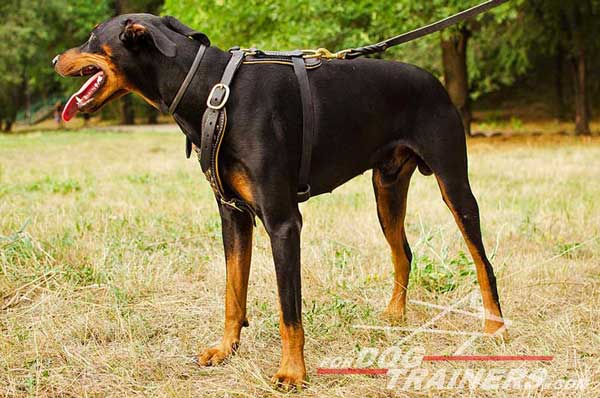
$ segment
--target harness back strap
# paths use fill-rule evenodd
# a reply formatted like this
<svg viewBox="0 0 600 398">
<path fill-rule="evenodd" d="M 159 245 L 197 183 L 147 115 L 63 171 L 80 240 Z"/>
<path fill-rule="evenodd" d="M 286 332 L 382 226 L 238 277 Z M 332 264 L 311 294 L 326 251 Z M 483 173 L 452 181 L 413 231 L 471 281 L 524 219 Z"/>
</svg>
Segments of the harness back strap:
<svg viewBox="0 0 600 398">
<path fill-rule="evenodd" d="M 301 56 L 292 57 L 293 67 L 299 84 L 302 106 L 303 122 L 301 159 L 299 173 L 299 186 L 297 194 L 297 198 L 298 202 L 304 202 L 310 198 L 310 191 L 309 178 L 315 127 L 313 98 L 311 92 L 307 73 L 304 60 Z"/>
</svg>

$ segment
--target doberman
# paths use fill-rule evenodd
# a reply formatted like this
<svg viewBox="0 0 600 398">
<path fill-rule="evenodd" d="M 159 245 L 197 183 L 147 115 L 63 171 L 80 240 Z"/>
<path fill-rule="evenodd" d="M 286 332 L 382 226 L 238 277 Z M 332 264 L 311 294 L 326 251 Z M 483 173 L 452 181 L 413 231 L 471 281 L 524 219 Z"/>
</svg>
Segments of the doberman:
<svg viewBox="0 0 600 398">
<path fill-rule="evenodd" d="M 310 85 L 314 98 L 316 137 L 313 144 L 309 180 L 313 195 L 326 193 L 371 168 L 379 221 L 391 249 L 394 272 L 393 293 L 384 313 L 393 318 L 402 318 L 405 312 L 406 294 L 412 257 L 404 226 L 407 193 L 411 176 L 417 168 L 424 175 L 435 175 L 445 202 L 454 216 L 475 263 L 485 311 L 484 332 L 491 334 L 505 331 L 494 274 L 482 241 L 478 206 L 468 181 L 466 143 L 462 122 L 445 89 L 434 76 L 412 65 L 376 59 L 326 60 L 322 66 L 310 72 Z M 302 148 L 302 107 L 298 84 L 291 69 L 277 64 L 259 64 L 241 67 L 232 84 L 228 108 L 227 132 L 222 144 L 219 170 L 226 190 L 251 205 L 270 237 L 280 304 L 281 365 L 273 380 L 282 387 L 302 386 L 306 379 L 301 303 L 300 238 L 302 219 L 297 200 L 298 172 Z M 232 54 L 212 46 L 205 35 L 186 26 L 173 17 L 160 17 L 147 14 L 129 14 L 115 17 L 94 28 L 87 42 L 56 57 L 53 62 L 56 70 L 61 76 L 92 76 L 65 108 L 65 119 L 79 112 L 95 112 L 105 104 L 129 92 L 134 92 L 160 110 L 167 111 L 188 71 L 200 46 L 206 46 L 206 53 L 177 111 L 177 120 L 190 141 L 197 147 L 201 146 L 201 124 L 208 94 L 223 72 Z M 218 202 L 226 262 L 225 328 L 222 343 L 199 354 L 197 363 L 208 366 L 217 365 L 233 353 L 239 345 L 241 328 L 247 324 L 246 304 L 254 218 Z"/>
</svg>

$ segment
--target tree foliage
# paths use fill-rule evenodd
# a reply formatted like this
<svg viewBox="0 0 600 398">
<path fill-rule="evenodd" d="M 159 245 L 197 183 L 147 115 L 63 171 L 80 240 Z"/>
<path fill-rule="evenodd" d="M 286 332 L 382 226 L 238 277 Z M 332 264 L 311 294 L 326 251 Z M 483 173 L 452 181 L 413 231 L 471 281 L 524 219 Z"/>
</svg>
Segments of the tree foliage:
<svg viewBox="0 0 600 398">
<path fill-rule="evenodd" d="M 11 0 L 0 3 L 0 15 L 3 15 L 3 22 L 0 26 L 0 88 L 0 117 L 13 122 L 17 111 L 31 101 L 33 96 L 44 97 L 57 92 L 64 92 L 67 87 L 72 87 L 72 82 L 58 77 L 53 70 L 50 62 L 57 53 L 84 41 L 89 33 L 90 27 L 108 17 L 108 2 L 102 0 L 94 2 L 79 0 L 72 0 L 67 3 L 60 0 L 46 0 L 34 3 L 20 0 Z"/>
<path fill-rule="evenodd" d="M 196 0 L 166 0 L 164 12 L 177 16 L 185 22 L 203 30 L 221 49 L 236 45 L 269 49 L 285 49 L 326 47 L 332 50 L 358 46 L 377 42 L 442 18 L 479 3 L 478 0 L 466 0 L 417 2 L 410 0 L 386 0 L 376 1 L 360 0 L 351 2 L 302 0 L 276 0 L 258 1 L 228 0 L 218 1 Z M 510 27 L 519 18 L 517 9 L 505 5 L 477 19 L 474 30 L 478 31 L 473 55 L 469 60 L 473 77 L 485 77 L 478 88 L 483 92 L 494 89 L 500 84 L 512 82 L 515 75 L 524 72 L 528 64 L 526 53 L 510 51 L 518 39 Z M 438 36 L 434 35 L 388 50 L 384 57 L 414 63 L 430 70 L 438 76 L 442 75 Z M 457 26 L 446 31 L 446 35 L 461 27 Z M 480 61 L 492 61 L 484 64 Z"/>
<path fill-rule="evenodd" d="M 0 3 L 3 20 L 0 32 L 0 119 L 13 120 L 17 111 L 25 108 L 30 101 L 72 91 L 79 82 L 59 78 L 50 67 L 50 61 L 55 54 L 84 41 L 95 24 L 119 12 L 160 12 L 174 16 L 206 33 L 216 45 L 223 49 L 235 46 L 269 49 L 326 48 L 337 50 L 374 43 L 429 23 L 478 4 L 481 0 L 433 0 L 422 2 L 411 0 L 357 0 L 350 2 L 327 0 L 178 0 L 161 0 L 100 0 L 93 2 L 78 0 L 42 0 L 34 4 L 23 0 L 8 0 Z M 565 1 L 561 0 L 513 0 L 475 19 L 450 27 L 440 34 L 431 35 L 389 50 L 380 57 L 413 63 L 430 71 L 442 79 L 449 65 L 442 63 L 442 43 L 468 33 L 466 60 L 469 99 L 476 99 L 483 95 L 514 84 L 523 76 L 532 72 L 539 58 L 564 56 L 567 79 L 572 80 L 564 97 L 578 99 L 573 107 L 580 120 L 582 109 L 589 110 L 589 86 L 596 92 L 600 89 L 600 79 L 582 79 L 576 76 L 595 73 L 591 65 L 597 65 L 600 27 L 597 20 L 600 9 L 600 0 Z"/>
</svg>

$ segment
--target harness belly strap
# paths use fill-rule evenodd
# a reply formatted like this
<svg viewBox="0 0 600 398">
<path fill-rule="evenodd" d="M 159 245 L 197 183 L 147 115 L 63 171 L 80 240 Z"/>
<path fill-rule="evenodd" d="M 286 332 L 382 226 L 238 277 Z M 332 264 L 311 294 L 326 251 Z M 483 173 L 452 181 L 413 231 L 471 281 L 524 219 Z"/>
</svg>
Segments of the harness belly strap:
<svg viewBox="0 0 600 398">
<path fill-rule="evenodd" d="M 314 111 L 313 98 L 311 94 L 310 86 L 304 61 L 302 57 L 292 57 L 293 66 L 299 85 L 302 105 L 303 123 L 301 159 L 299 173 L 299 187 L 297 193 L 298 202 L 304 202 L 310 198 L 310 188 L 309 181 L 310 167 L 312 155 L 312 149 L 314 133 Z"/>
</svg>

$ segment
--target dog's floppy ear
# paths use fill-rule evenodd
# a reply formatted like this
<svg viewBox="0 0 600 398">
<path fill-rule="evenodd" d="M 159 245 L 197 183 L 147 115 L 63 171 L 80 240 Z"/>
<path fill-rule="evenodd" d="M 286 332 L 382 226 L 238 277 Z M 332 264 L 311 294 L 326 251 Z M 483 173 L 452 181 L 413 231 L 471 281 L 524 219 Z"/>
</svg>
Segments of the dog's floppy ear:
<svg viewBox="0 0 600 398">
<path fill-rule="evenodd" d="M 203 33 L 197 31 L 193 29 L 182 23 L 174 17 L 170 16 L 166 16 L 162 18 L 165 24 L 172 30 L 183 35 L 191 38 L 198 41 L 202 44 L 208 47 L 211 45 L 209 38 Z"/>
<path fill-rule="evenodd" d="M 168 57 L 174 57 L 176 54 L 176 44 L 172 41 L 159 29 L 150 25 L 144 25 L 128 19 L 124 22 L 123 30 L 120 35 L 120 38 L 126 46 L 138 46 L 143 43 L 144 40 L 150 40 L 159 51 L 164 55 Z"/>
</svg>

